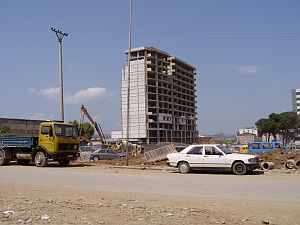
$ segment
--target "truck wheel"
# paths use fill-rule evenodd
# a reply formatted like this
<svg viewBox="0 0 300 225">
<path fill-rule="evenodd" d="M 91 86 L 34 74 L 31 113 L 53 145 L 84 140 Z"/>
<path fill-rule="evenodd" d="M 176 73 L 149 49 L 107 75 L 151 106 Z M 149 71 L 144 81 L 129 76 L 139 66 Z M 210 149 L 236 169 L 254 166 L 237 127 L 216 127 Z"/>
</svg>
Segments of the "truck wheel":
<svg viewBox="0 0 300 225">
<path fill-rule="evenodd" d="M 246 165 L 244 163 L 240 162 L 236 162 L 233 166 L 232 169 L 233 173 L 237 175 L 242 175 L 246 174 L 247 170 Z"/>
<path fill-rule="evenodd" d="M 60 160 L 59 163 L 60 166 L 65 167 L 63 166 L 68 166 L 70 162 L 70 160 Z"/>
<path fill-rule="evenodd" d="M 188 163 L 186 162 L 180 162 L 178 166 L 178 169 L 180 173 L 189 173 L 190 171 L 190 167 Z"/>
<path fill-rule="evenodd" d="M 35 155 L 35 165 L 39 167 L 44 167 L 48 165 L 48 159 L 45 153 L 41 151 L 38 151 Z"/>
<path fill-rule="evenodd" d="M 5 159 L 5 153 L 3 149 L 0 149 L 0 166 L 4 166 L 4 165 L 8 164 L 8 160 Z"/>
<path fill-rule="evenodd" d="M 31 160 L 23 159 L 17 159 L 17 163 L 21 165 L 29 165 L 30 161 Z"/>
</svg>

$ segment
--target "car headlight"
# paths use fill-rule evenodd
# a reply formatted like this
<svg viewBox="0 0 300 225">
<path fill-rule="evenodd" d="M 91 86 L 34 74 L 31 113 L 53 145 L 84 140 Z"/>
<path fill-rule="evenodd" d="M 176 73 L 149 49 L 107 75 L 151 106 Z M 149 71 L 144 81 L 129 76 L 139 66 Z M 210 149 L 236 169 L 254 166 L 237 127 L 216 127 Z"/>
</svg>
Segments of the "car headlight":
<svg viewBox="0 0 300 225">
<path fill-rule="evenodd" d="M 259 162 L 259 160 L 256 156 L 255 158 L 250 158 L 249 157 L 248 162 L 252 163 Z"/>
</svg>

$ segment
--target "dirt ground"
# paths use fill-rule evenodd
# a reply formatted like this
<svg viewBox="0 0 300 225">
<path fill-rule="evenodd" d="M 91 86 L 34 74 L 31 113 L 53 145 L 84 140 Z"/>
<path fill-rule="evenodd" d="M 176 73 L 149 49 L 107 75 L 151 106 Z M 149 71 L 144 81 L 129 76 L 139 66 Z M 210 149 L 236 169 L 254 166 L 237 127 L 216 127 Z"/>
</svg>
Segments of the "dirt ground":
<svg viewBox="0 0 300 225">
<path fill-rule="evenodd" d="M 87 191 L 74 188 L 60 187 L 57 188 L 33 185 L 29 182 L 21 186 L 13 185 L 2 185 L 0 182 L 0 213 L 7 211 L 13 211 L 13 215 L 7 216 L 0 214 L 0 224 L 112 224 L 126 224 L 130 225 L 141 224 L 159 224 L 164 225 L 175 224 L 231 224 L 252 225 L 267 224 L 280 225 L 284 224 L 289 225 L 300 225 L 299 206 L 298 204 L 287 202 L 248 201 L 243 201 L 236 199 L 231 200 L 219 198 L 201 198 L 201 202 L 192 198 L 178 198 L 170 196 L 148 195 L 136 195 L 132 193 L 122 193 L 95 191 Z M 300 156 L 298 152 L 290 153 L 279 151 L 275 152 L 259 154 L 264 161 L 272 161 L 276 163 L 276 168 L 282 168 L 267 172 L 262 176 L 277 176 L 281 174 L 288 176 L 290 180 L 299 179 L 299 170 L 288 170 L 282 169 L 284 162 L 288 159 L 292 158 L 296 159 Z M 126 159 L 117 159 L 94 162 L 76 162 L 71 165 L 77 164 L 82 168 L 86 167 L 101 171 L 104 170 L 113 170 L 117 167 L 123 167 L 126 163 Z M 141 169 L 160 169 L 167 170 L 166 161 L 154 163 L 145 163 L 142 156 L 129 157 L 129 165 L 133 167 L 137 167 Z"/>
<path fill-rule="evenodd" d="M 15 214 L 7 218 L 3 215 L 0 215 L 0 224 L 112 224 L 126 224 L 130 225 L 141 224 L 159 224 L 164 225 L 175 224 L 230 224 L 253 225 L 265 224 L 282 225 L 300 225 L 299 208 L 298 203 L 286 202 L 273 202 L 254 200 L 225 199 L 217 197 L 215 198 L 201 198 L 201 200 L 189 197 L 181 198 L 174 196 L 167 195 L 123 193 L 95 191 L 88 191 L 73 187 L 59 187 L 36 185 L 31 184 L 29 182 L 21 186 L 10 184 L 0 185 L 0 213 L 12 210 Z M 292 174 L 284 175 L 287 180 L 299 179 L 299 174 Z M 107 169 L 96 166 L 91 166 L 96 170 L 102 171 Z M 278 180 L 277 174 L 269 174 L 266 176 L 272 176 Z M 121 173 L 132 173 L 128 170 L 122 170 Z"/>
</svg>

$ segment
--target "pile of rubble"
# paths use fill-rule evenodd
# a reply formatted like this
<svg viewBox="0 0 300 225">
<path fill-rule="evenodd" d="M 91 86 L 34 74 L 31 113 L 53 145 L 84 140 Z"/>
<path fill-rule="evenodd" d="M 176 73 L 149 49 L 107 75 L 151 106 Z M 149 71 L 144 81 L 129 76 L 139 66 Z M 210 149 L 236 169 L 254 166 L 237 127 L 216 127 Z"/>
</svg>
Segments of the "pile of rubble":
<svg viewBox="0 0 300 225">
<path fill-rule="evenodd" d="M 277 149 L 275 150 L 262 153 L 256 153 L 262 161 L 263 163 L 266 162 L 271 162 L 275 164 L 275 168 L 278 169 L 284 168 L 291 169 L 300 169 L 300 151 L 288 151 L 280 149 Z"/>
</svg>

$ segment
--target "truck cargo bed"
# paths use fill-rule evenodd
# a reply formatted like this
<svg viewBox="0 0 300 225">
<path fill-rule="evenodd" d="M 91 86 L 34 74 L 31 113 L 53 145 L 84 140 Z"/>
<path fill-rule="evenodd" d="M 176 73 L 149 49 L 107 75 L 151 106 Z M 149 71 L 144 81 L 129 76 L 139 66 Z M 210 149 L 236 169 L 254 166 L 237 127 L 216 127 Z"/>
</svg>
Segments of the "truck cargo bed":
<svg viewBox="0 0 300 225">
<path fill-rule="evenodd" d="M 0 147 L 18 147 L 31 148 L 37 145 L 38 141 L 38 137 L 20 137 L 12 136 L 10 137 L 0 137 Z"/>
</svg>

